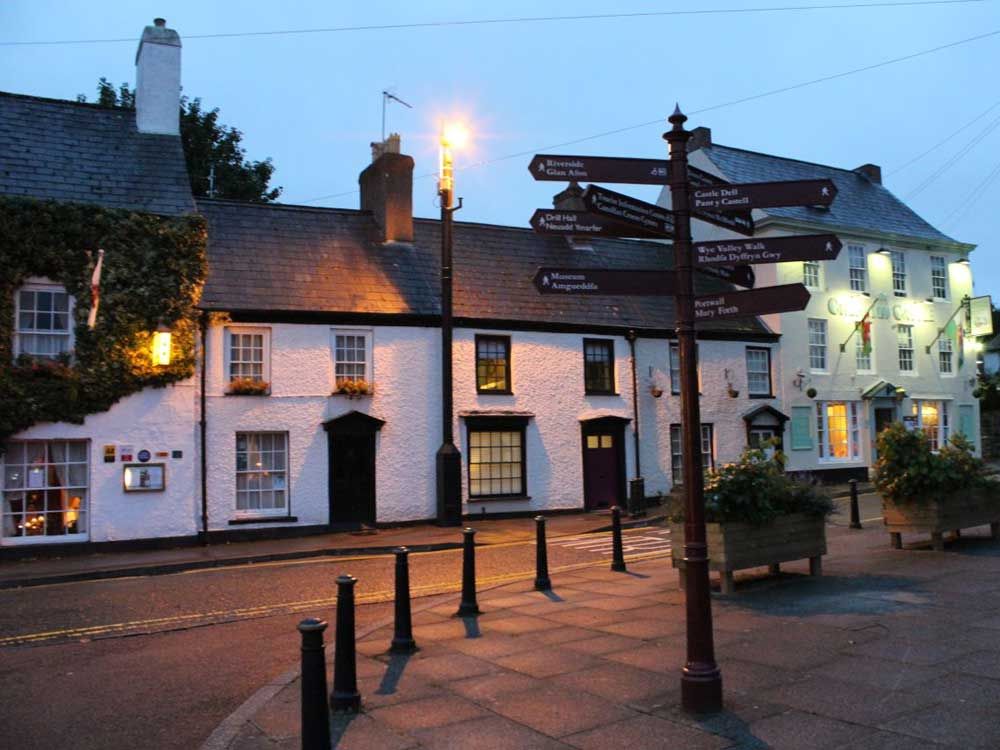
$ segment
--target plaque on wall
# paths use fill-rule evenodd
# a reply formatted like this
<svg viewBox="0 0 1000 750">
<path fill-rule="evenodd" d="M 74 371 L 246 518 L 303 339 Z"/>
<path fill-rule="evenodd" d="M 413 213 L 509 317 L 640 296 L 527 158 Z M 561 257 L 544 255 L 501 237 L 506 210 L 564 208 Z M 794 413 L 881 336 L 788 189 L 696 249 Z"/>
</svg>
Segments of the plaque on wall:
<svg viewBox="0 0 1000 750">
<path fill-rule="evenodd" d="M 129 464 L 123 467 L 123 487 L 126 492 L 136 492 L 161 491 L 165 490 L 165 465 L 161 463 L 148 463 L 144 464 Z"/>
</svg>

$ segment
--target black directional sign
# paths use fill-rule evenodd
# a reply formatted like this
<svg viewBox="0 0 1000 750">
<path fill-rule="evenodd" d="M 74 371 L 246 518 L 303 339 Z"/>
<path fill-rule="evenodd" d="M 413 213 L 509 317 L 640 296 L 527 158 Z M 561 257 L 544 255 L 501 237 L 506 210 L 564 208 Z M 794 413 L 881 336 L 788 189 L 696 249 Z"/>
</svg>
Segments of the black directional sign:
<svg viewBox="0 0 1000 750">
<path fill-rule="evenodd" d="M 711 275 L 733 284 L 747 288 L 753 288 L 755 284 L 755 274 L 752 267 L 748 265 L 727 266 L 715 265 L 715 266 L 697 267 L 695 269 L 704 274 Z"/>
<path fill-rule="evenodd" d="M 722 266 L 737 263 L 743 264 L 774 263 L 789 261 L 823 261 L 836 259 L 842 247 L 842 242 L 833 234 L 819 234 L 742 240 L 728 240 L 693 243 L 694 255 L 693 259 L 696 266 Z"/>
<path fill-rule="evenodd" d="M 675 294 L 676 286 L 675 273 L 671 271 L 568 268 L 548 268 L 539 268 L 532 281 L 540 294 L 589 295 L 654 295 L 665 296 Z"/>
<path fill-rule="evenodd" d="M 710 210 L 728 212 L 757 208 L 799 206 L 829 206 L 838 191 L 831 180 L 827 179 L 734 184 L 719 186 L 693 188 L 691 192 L 691 207 L 693 211 Z"/>
<path fill-rule="evenodd" d="M 695 209 L 692 200 L 692 217 L 746 236 L 753 236 L 755 229 L 753 220 L 750 211 L 721 212 Z M 705 189 L 728 184 L 726 181 L 702 170 L 688 166 L 689 182 L 692 189 Z"/>
<path fill-rule="evenodd" d="M 621 158 L 586 156 L 571 156 L 538 154 L 532 160 L 528 168 L 535 180 L 645 184 L 666 185 L 669 173 L 669 161 L 657 159 Z"/>
<path fill-rule="evenodd" d="M 590 212 L 648 231 L 656 232 L 665 237 L 674 236 L 674 218 L 671 212 L 661 207 L 591 184 L 583 194 L 584 202 Z"/>
<path fill-rule="evenodd" d="M 645 238 L 662 238 L 664 234 L 632 225 L 627 225 L 611 219 L 584 211 L 552 209 L 537 209 L 531 218 L 530 225 L 537 232 L 544 234 L 551 234 L 569 236 L 583 236 Z"/>
<path fill-rule="evenodd" d="M 810 298 L 809 292 L 803 284 L 797 283 L 744 291 L 730 292 L 714 295 L 694 297 L 694 315 L 696 321 L 797 311 L 805 308 Z"/>
</svg>

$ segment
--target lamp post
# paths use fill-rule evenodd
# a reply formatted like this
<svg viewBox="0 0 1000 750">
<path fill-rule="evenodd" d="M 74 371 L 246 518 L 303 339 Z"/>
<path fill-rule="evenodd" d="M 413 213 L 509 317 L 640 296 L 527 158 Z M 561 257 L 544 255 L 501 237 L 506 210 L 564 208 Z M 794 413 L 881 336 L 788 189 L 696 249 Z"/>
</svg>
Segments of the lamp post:
<svg viewBox="0 0 1000 750">
<path fill-rule="evenodd" d="M 437 524 L 443 526 L 460 526 L 462 513 L 461 480 L 461 455 L 454 442 L 453 417 L 453 374 L 452 351 L 453 347 L 452 298 L 453 277 L 452 246 L 453 213 L 462 207 L 462 199 L 458 198 L 458 205 L 453 207 L 454 187 L 452 148 L 461 147 L 466 133 L 459 127 L 443 127 L 440 142 L 440 161 L 438 191 L 441 210 L 441 373 L 442 395 L 442 443 L 436 455 Z"/>
</svg>

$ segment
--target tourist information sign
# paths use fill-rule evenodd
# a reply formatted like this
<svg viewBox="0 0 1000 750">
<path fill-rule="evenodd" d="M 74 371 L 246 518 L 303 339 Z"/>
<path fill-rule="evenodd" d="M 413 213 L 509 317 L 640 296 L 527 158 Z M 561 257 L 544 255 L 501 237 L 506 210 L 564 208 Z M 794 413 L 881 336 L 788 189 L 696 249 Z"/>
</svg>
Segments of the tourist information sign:
<svg viewBox="0 0 1000 750">
<path fill-rule="evenodd" d="M 696 210 L 691 203 L 692 217 L 746 236 L 753 236 L 755 229 L 750 210 L 741 211 L 725 212 L 703 210 Z M 688 166 L 689 183 L 692 189 L 705 189 L 728 184 L 723 180 L 707 172 Z"/>
<path fill-rule="evenodd" d="M 753 183 L 695 188 L 691 191 L 691 210 L 696 211 L 706 210 L 723 211 L 744 211 L 748 209 L 786 206 L 830 206 L 838 191 L 831 180 L 827 179 Z"/>
<path fill-rule="evenodd" d="M 651 295 L 666 296 L 675 294 L 676 280 L 675 273 L 671 271 L 569 268 L 553 268 L 543 267 L 538 269 L 532 281 L 540 294 L 639 295 Z"/>
<path fill-rule="evenodd" d="M 693 243 L 694 263 L 698 268 L 730 265 L 737 263 L 743 264 L 774 263 L 789 261 L 823 261 L 836 259 L 842 247 L 842 242 L 833 234 L 819 234 L 742 240 L 727 240 Z"/>
<path fill-rule="evenodd" d="M 694 298 L 694 316 L 696 321 L 714 320 L 723 318 L 770 314 L 775 313 L 799 311 L 805 308 L 811 296 L 802 283 L 766 287 L 754 290 L 730 292 L 715 295 L 699 296 Z"/>
<path fill-rule="evenodd" d="M 674 230 L 674 217 L 669 211 L 659 206 L 636 199 L 629 196 L 594 185 L 590 185 L 583 194 L 583 200 L 589 212 L 649 231 L 656 232 L 665 237 L 672 237 Z"/>
<path fill-rule="evenodd" d="M 752 267 L 748 265 L 727 266 L 717 265 L 696 268 L 699 272 L 719 278 L 733 284 L 747 288 L 753 288 L 755 284 L 755 274 Z"/>
<path fill-rule="evenodd" d="M 571 236 L 623 237 L 636 238 L 663 238 L 663 233 L 647 230 L 633 225 L 629 225 L 584 211 L 552 209 L 537 209 L 531 218 L 530 225 L 538 233 Z"/>
</svg>

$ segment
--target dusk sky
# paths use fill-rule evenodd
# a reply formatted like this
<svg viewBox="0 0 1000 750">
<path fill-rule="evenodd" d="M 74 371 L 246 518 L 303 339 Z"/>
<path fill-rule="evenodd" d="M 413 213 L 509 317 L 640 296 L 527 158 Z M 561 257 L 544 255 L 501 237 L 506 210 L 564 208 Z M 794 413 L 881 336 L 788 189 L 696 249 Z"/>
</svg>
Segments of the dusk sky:
<svg viewBox="0 0 1000 750">
<path fill-rule="evenodd" d="M 404 150 L 416 159 L 414 206 L 417 216 L 435 217 L 436 134 L 441 117 L 461 117 L 471 125 L 473 148 L 458 155 L 457 194 L 466 199 L 459 220 L 526 226 L 534 207 L 547 207 L 561 185 L 532 181 L 526 167 L 533 152 L 665 158 L 664 119 L 677 101 L 690 117 L 688 126 L 709 126 L 717 143 L 848 168 L 871 162 L 882 165 L 885 184 L 931 223 L 958 240 L 979 245 L 973 257 L 977 293 L 1000 296 L 1000 266 L 995 259 L 1000 231 L 1000 8 L 996 2 L 904 3 L 891 7 L 692 14 L 713 9 L 751 9 L 798 4 L 748 0 L 693 2 L 514 2 L 483 4 L 448 2 L 284 3 L 126 2 L 76 3 L 15 0 L 0 5 L 0 90 L 71 100 L 82 92 L 93 98 L 98 77 L 133 84 L 135 46 L 144 26 L 160 15 L 182 36 L 184 93 L 220 109 L 222 122 L 242 129 L 249 158 L 273 158 L 283 202 L 357 208 L 357 174 L 370 160 L 369 142 L 380 139 L 382 90 L 388 89 L 414 107 L 389 104 L 388 130 L 401 132 Z M 661 13 L 687 10 L 685 15 L 453 25 L 197 39 L 196 35 L 617 13 Z M 741 103 L 732 102 L 977 37 L 982 38 L 878 68 Z M 8 42 L 127 39 L 123 42 L 20 46 Z M 637 197 L 653 201 L 658 189 L 620 186 Z"/>
</svg>

